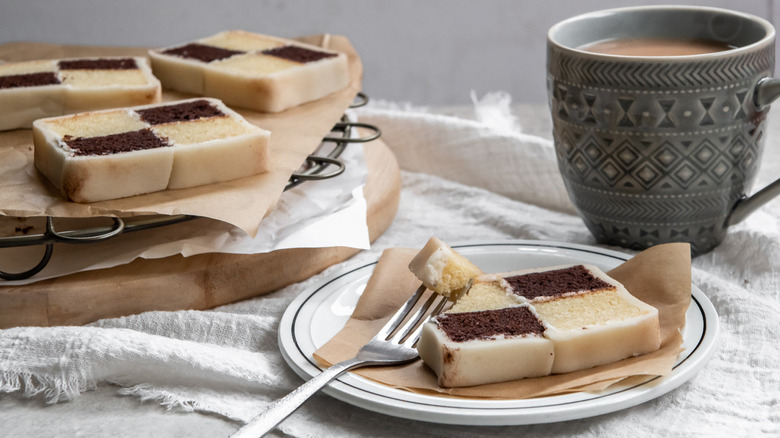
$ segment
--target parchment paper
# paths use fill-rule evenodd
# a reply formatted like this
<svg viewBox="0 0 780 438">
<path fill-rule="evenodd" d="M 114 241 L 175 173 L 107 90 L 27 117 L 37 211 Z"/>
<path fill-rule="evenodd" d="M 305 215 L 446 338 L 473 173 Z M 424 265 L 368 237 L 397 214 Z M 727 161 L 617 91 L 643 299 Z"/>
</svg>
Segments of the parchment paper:
<svg viewBox="0 0 780 438">
<path fill-rule="evenodd" d="M 350 84 L 346 88 L 321 99 L 275 114 L 267 114 L 234 108 L 250 122 L 270 131 L 271 172 L 227 182 L 180 190 L 169 190 L 121 199 L 85 204 L 79 204 L 65 201 L 56 190 L 34 167 L 31 129 L 0 132 L 0 215 L 20 217 L 43 216 L 65 217 L 126 216 L 157 214 L 168 215 L 185 214 L 214 219 L 232 224 L 253 237 L 256 233 L 260 222 L 276 203 L 290 176 L 316 148 L 349 106 L 360 89 L 362 80 L 362 62 L 347 38 L 340 36 L 321 35 L 301 38 L 305 42 L 348 54 Z M 145 57 L 147 48 L 71 46 L 37 43 L 21 42 L 0 45 L 0 61 L 14 61 L 84 56 L 132 55 Z M 163 102 L 194 96 L 170 91 L 163 91 Z"/>
<path fill-rule="evenodd" d="M 206 253 L 255 254 L 291 248 L 349 247 L 367 250 L 370 246 L 366 200 L 363 193 L 368 171 L 362 146 L 345 148 L 339 159 L 346 167 L 338 177 L 319 181 L 308 181 L 283 192 L 277 203 L 260 224 L 257 235 L 252 238 L 240 229 L 225 222 L 208 219 L 191 220 L 172 225 L 123 234 L 107 240 L 84 245 L 55 243 L 51 260 L 42 271 L 27 279 L 0 281 L 0 287 L 22 285 L 83 271 L 108 268 L 128 263 L 138 258 L 155 259 L 180 254 L 185 257 Z M 36 264 L 42 256 L 42 247 L 0 248 L 0 270 L 7 272 L 23 272 Z M 12 218 L 0 216 L 0 236 L 17 236 L 41 234 L 46 231 L 45 218 Z M 80 229 L 108 225 L 108 219 L 57 219 L 54 224 L 56 230 Z M 129 223 L 140 217 L 125 220 Z"/>
<path fill-rule="evenodd" d="M 420 393 L 474 398 L 519 399 L 553 395 L 579 391 L 598 391 L 625 379 L 645 379 L 669 374 L 680 351 L 683 339 L 681 334 L 691 297 L 690 250 L 688 244 L 675 243 L 651 247 L 607 273 L 623 284 L 637 298 L 656 307 L 659 311 L 662 343 L 658 351 L 606 365 L 570 373 L 462 388 L 445 388 L 439 387 L 434 373 L 420 360 L 403 366 L 362 368 L 353 372 L 370 379 L 398 388 Z M 354 357 L 360 347 L 372 337 L 419 286 L 419 282 L 408 269 L 407 264 L 419 250 L 397 248 L 384 251 L 366 288 L 344 328 L 333 338 L 314 353 L 314 357 L 322 364 L 329 365 Z"/>
</svg>

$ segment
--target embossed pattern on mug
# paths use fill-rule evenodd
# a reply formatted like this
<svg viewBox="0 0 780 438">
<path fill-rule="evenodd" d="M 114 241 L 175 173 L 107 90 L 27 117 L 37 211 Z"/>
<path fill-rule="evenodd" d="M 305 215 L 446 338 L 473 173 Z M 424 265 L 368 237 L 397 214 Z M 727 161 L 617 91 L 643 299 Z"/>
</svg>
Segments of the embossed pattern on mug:
<svg viewBox="0 0 780 438">
<path fill-rule="evenodd" d="M 559 165 L 570 194 L 589 229 L 601 242 L 641 249 L 663 241 L 689 241 L 694 253 L 706 252 L 723 238 L 723 224 L 730 212 L 726 205 L 733 205 L 752 183 L 759 162 L 766 114 L 755 109 L 752 91 L 756 77 L 771 75 L 773 46 L 763 50 L 734 57 L 727 61 L 704 61 L 693 63 L 613 62 L 578 57 L 569 53 L 564 56 L 553 50 L 550 54 L 548 85 L 555 125 L 554 134 Z"/>
<path fill-rule="evenodd" d="M 767 71 L 773 66 L 769 64 L 773 58 L 774 46 L 770 45 L 761 50 L 731 57 L 726 63 L 721 60 L 709 60 L 692 63 L 663 63 L 617 62 L 606 64 L 604 60 L 588 57 L 574 56 L 553 51 L 549 52 L 549 74 L 556 78 L 564 78 L 571 83 L 601 87 L 619 88 L 623 87 L 647 89 L 652 88 L 662 90 L 671 87 L 706 87 L 714 83 L 736 82 Z"/>
</svg>

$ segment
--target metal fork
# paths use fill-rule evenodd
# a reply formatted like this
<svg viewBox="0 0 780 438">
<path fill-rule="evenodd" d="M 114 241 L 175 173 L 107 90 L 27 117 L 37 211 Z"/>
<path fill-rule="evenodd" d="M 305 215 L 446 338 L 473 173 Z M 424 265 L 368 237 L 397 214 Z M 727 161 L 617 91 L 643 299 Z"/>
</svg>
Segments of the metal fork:
<svg viewBox="0 0 780 438">
<path fill-rule="evenodd" d="M 264 435 L 291 414 L 309 398 L 333 380 L 347 371 L 366 366 L 395 365 L 410 362 L 418 358 L 418 352 L 414 347 L 419 338 L 423 324 L 430 318 L 441 312 L 448 299 L 433 293 L 405 324 L 401 325 L 411 312 L 426 290 L 422 284 L 417 290 L 374 337 L 361 348 L 355 358 L 343 361 L 333 365 L 308 381 L 286 396 L 272 404 L 235 433 L 232 438 L 258 437 Z"/>
</svg>

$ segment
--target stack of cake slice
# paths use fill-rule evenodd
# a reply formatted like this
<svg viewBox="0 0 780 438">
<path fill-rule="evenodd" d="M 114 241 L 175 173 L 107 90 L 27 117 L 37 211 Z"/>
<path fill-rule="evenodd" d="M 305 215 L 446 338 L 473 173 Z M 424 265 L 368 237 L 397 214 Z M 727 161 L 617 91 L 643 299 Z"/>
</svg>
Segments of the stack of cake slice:
<svg viewBox="0 0 780 438">
<path fill-rule="evenodd" d="M 178 189 L 231 180 L 268 171 L 268 142 L 270 133 L 250 123 L 216 99 L 197 98 L 174 102 L 84 113 L 35 121 L 33 128 L 35 166 L 71 201 L 85 203 L 125 197 L 168 189 Z"/>
<path fill-rule="evenodd" d="M 219 98 L 228 104 L 264 112 L 277 112 L 318 99 L 346 87 L 350 81 L 346 55 L 295 41 L 242 31 L 227 31 L 209 37 L 176 46 L 149 51 L 154 73 L 161 81 L 164 87 L 183 92 Z"/>
<path fill-rule="evenodd" d="M 481 275 L 474 278 L 472 287 L 445 313 L 433 319 L 424 326 L 417 348 L 424 362 L 437 374 L 440 385 L 448 387 L 467 386 L 577 371 L 656 351 L 660 345 L 660 333 L 657 309 L 635 298 L 622 285 L 595 266 L 579 264 Z"/>
<path fill-rule="evenodd" d="M 101 57 L 97 58 L 78 58 L 30 61 L 0 64 L 0 130 L 30 127 L 33 121 L 39 118 L 58 116 L 85 111 L 153 103 L 160 101 L 161 87 L 159 80 L 153 76 L 145 57 Z"/>
</svg>

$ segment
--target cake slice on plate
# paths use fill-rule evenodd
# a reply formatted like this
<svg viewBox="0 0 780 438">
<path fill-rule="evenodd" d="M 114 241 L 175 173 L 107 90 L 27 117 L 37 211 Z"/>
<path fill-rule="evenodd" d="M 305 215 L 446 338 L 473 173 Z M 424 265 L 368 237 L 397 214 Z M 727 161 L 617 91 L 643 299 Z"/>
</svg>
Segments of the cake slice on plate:
<svg viewBox="0 0 780 438">
<path fill-rule="evenodd" d="M 476 276 L 467 292 L 446 312 L 425 324 L 417 347 L 422 359 L 436 373 L 440 386 L 467 386 L 581 370 L 652 352 L 660 348 L 660 328 L 657 309 L 632 296 L 624 286 L 593 265 L 576 264 Z M 431 259 L 430 252 L 424 248 L 418 255 L 421 259 Z M 432 263 L 425 266 L 440 266 Z"/>
</svg>

